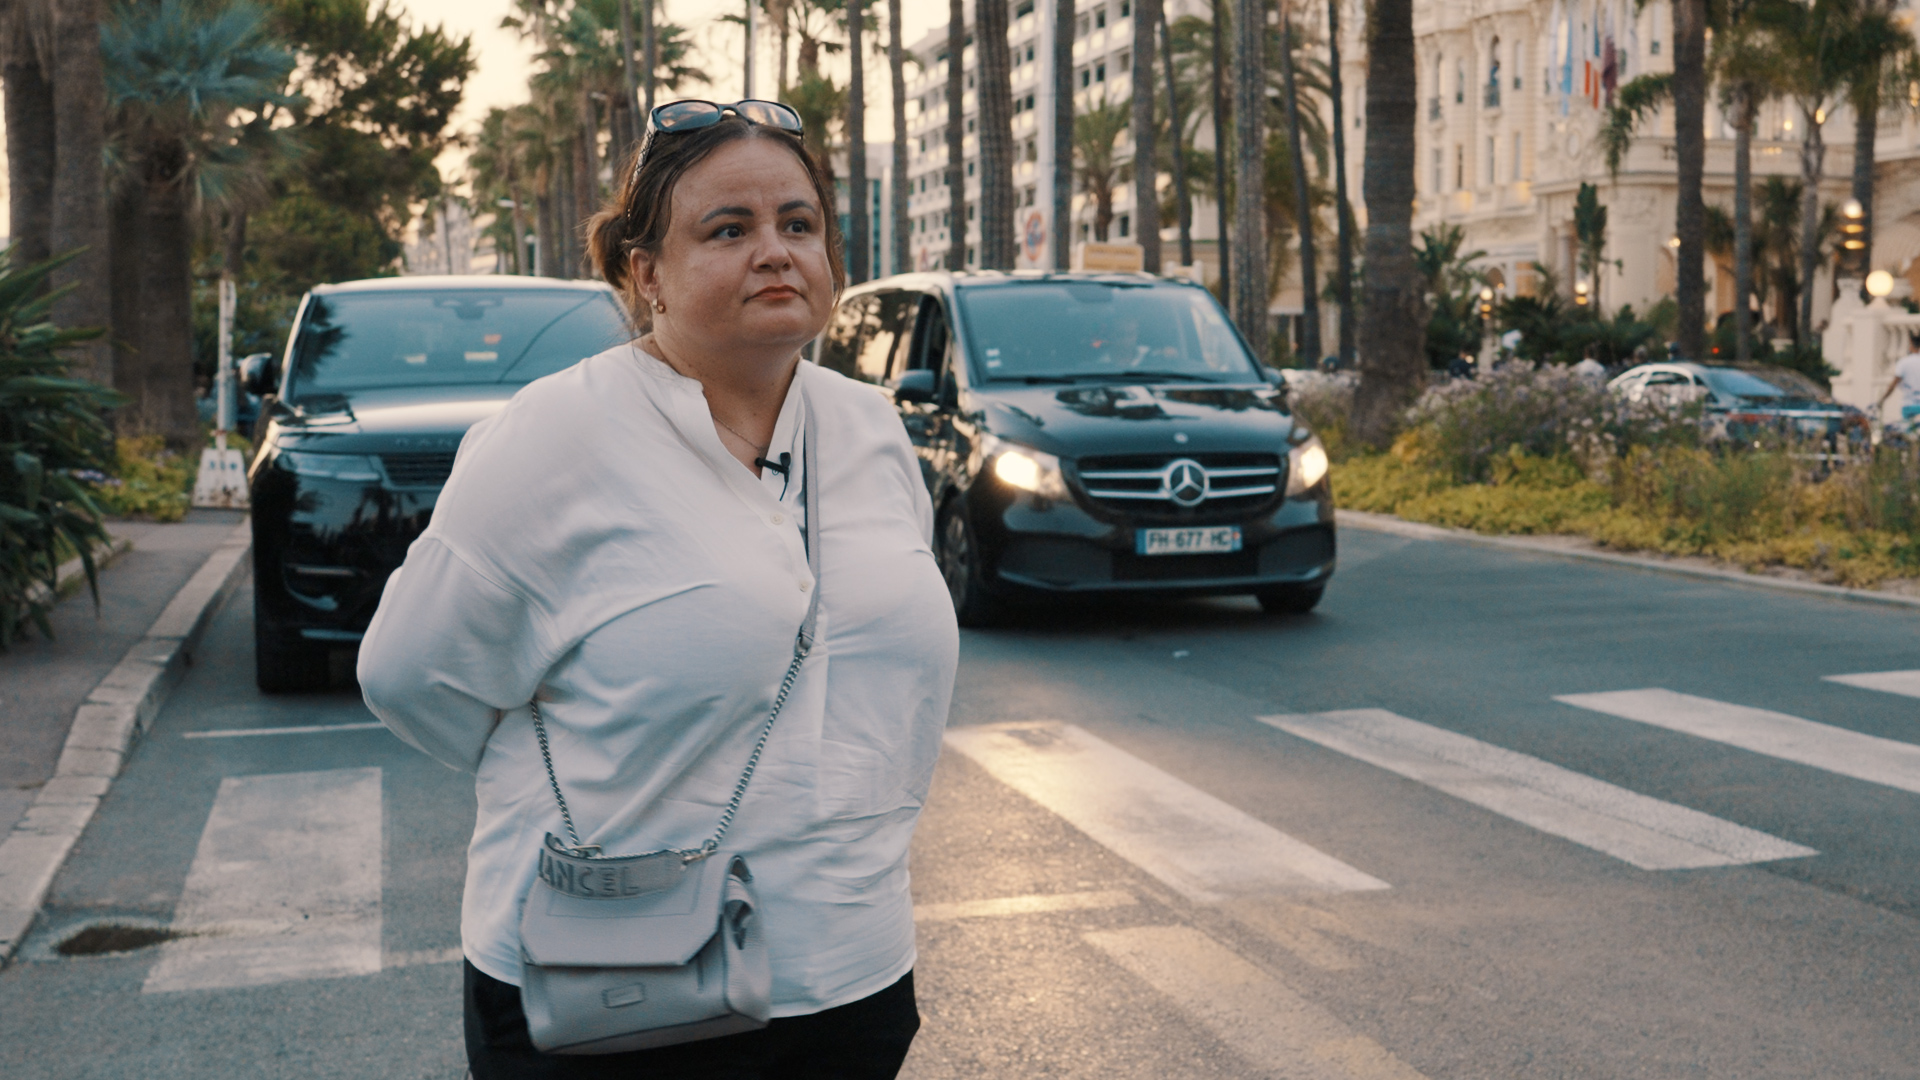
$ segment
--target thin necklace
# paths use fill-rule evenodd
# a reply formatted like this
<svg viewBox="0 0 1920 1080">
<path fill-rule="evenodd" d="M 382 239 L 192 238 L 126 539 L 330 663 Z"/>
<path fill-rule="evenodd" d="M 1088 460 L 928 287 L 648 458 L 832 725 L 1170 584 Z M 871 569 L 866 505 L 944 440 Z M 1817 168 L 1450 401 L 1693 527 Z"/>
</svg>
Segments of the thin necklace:
<svg viewBox="0 0 1920 1080">
<path fill-rule="evenodd" d="M 764 456 L 770 448 L 770 443 L 763 445 L 757 444 L 731 427 L 714 415 L 713 420 L 727 431 L 746 444 L 755 449 L 758 454 Z"/>
</svg>

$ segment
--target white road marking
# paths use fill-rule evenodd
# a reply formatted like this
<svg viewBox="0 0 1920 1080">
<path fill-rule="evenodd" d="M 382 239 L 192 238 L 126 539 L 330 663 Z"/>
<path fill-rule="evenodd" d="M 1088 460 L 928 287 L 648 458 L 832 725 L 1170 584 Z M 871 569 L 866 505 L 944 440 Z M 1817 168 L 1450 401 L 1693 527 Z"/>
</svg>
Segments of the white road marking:
<svg viewBox="0 0 1920 1080">
<path fill-rule="evenodd" d="M 1869 735 L 1784 714 L 1660 689 L 1557 696 L 1556 701 L 1652 725 L 1858 779 L 1920 794 L 1920 745 Z"/>
<path fill-rule="evenodd" d="M 1323 1008 L 1307 1000 L 1274 977 L 1196 929 L 1184 926 L 1150 926 L 1124 930 L 1087 933 L 1084 939 L 1163 994 L 1233 1050 L 1272 1075 L 1293 1080 L 1416 1080 L 1423 1076 L 1371 1039 L 1356 1033 Z"/>
<path fill-rule="evenodd" d="M 982 766 L 996 778 L 1072 824 L 1098 842 L 1196 903 L 1215 903 L 1232 896 L 1307 891 L 1331 892 L 1385 889 L 1387 885 L 1068 723 L 1023 722 L 949 729 L 947 743 Z"/>
<path fill-rule="evenodd" d="M 1125 891 L 1096 891 L 1053 894 L 1044 894 L 965 901 L 920 904 L 914 907 L 914 917 L 917 923 L 986 917 L 999 917 L 1043 913 L 1108 909 L 1138 904 L 1137 898 Z"/>
<path fill-rule="evenodd" d="M 1871 690 L 1911 697 L 1920 698 L 1920 670 L 1906 670 L 1826 676 L 1824 680 Z"/>
<path fill-rule="evenodd" d="M 380 729 L 386 727 L 380 721 L 323 725 L 311 725 L 276 727 L 210 730 L 181 733 L 183 738 L 197 739 L 307 734 Z"/>
<path fill-rule="evenodd" d="M 457 946 L 439 949 L 417 950 L 390 953 L 385 956 L 382 966 L 383 970 L 412 966 L 450 964 L 460 963 L 463 959 L 463 951 L 461 947 Z"/>
<path fill-rule="evenodd" d="M 1643 795 L 1541 760 L 1376 708 L 1301 715 L 1258 717 L 1266 724 L 1417 781 L 1531 827 L 1593 849 L 1645 870 L 1684 869 L 1760 862 L 1817 855 L 1818 851 L 1684 807 Z"/>
<path fill-rule="evenodd" d="M 147 993 L 255 986 L 294 980 L 373 974 L 381 970 L 382 774 L 377 766 L 299 773 L 230 777 L 223 779 L 175 911 L 172 928 L 187 935 L 165 943 L 142 988 Z"/>
</svg>

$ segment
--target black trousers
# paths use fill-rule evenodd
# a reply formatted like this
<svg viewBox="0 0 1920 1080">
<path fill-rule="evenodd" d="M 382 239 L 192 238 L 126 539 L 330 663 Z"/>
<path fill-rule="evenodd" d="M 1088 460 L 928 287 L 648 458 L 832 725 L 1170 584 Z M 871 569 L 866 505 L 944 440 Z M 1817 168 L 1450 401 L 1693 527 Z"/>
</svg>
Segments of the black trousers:
<svg viewBox="0 0 1920 1080">
<path fill-rule="evenodd" d="M 518 988 L 487 975 L 465 962 L 465 1038 L 473 1080 L 892 1080 L 897 1075 L 919 1025 L 911 972 L 891 986 L 867 998 L 812 1015 L 775 1019 L 761 1030 L 649 1050 L 603 1055 L 557 1055 L 540 1052 L 531 1045 Z"/>
</svg>

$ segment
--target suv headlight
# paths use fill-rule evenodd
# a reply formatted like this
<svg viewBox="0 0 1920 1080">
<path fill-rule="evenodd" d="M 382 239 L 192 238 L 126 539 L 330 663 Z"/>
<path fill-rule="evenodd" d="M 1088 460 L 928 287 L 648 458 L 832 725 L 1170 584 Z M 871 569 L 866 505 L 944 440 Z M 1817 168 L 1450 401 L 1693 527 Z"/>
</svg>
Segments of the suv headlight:
<svg viewBox="0 0 1920 1080">
<path fill-rule="evenodd" d="M 281 450 L 276 459 L 280 467 L 299 475 L 348 482 L 379 482 L 382 478 L 382 474 L 373 459 L 366 455 L 303 451 Z"/>
<path fill-rule="evenodd" d="M 1318 435 L 1312 435 L 1289 450 L 1288 463 L 1288 480 L 1286 492 L 1287 497 L 1303 495 L 1323 481 L 1330 470 L 1330 459 Z"/>
<path fill-rule="evenodd" d="M 1010 486 L 1048 499 L 1067 499 L 1068 493 L 1060 467 L 1059 460 L 1056 456 L 987 436 L 983 444 L 983 451 L 991 461 L 991 469 L 995 478 Z"/>
</svg>

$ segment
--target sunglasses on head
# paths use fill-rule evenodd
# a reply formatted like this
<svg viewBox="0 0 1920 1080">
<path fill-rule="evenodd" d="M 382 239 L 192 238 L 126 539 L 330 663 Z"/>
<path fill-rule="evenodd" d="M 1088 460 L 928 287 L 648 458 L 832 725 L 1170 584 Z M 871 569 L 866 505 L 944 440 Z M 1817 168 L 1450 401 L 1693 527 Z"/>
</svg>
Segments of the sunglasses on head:
<svg viewBox="0 0 1920 1080">
<path fill-rule="evenodd" d="M 768 126 L 798 136 L 803 134 L 803 124 L 797 112 L 785 104 L 750 98 L 727 105 L 704 100 L 686 99 L 657 106 L 650 114 L 647 132 L 636 160 L 635 175 L 637 176 L 647 157 L 654 140 L 660 135 L 682 133 L 706 128 L 718 123 L 730 114 L 754 125 Z"/>
</svg>

